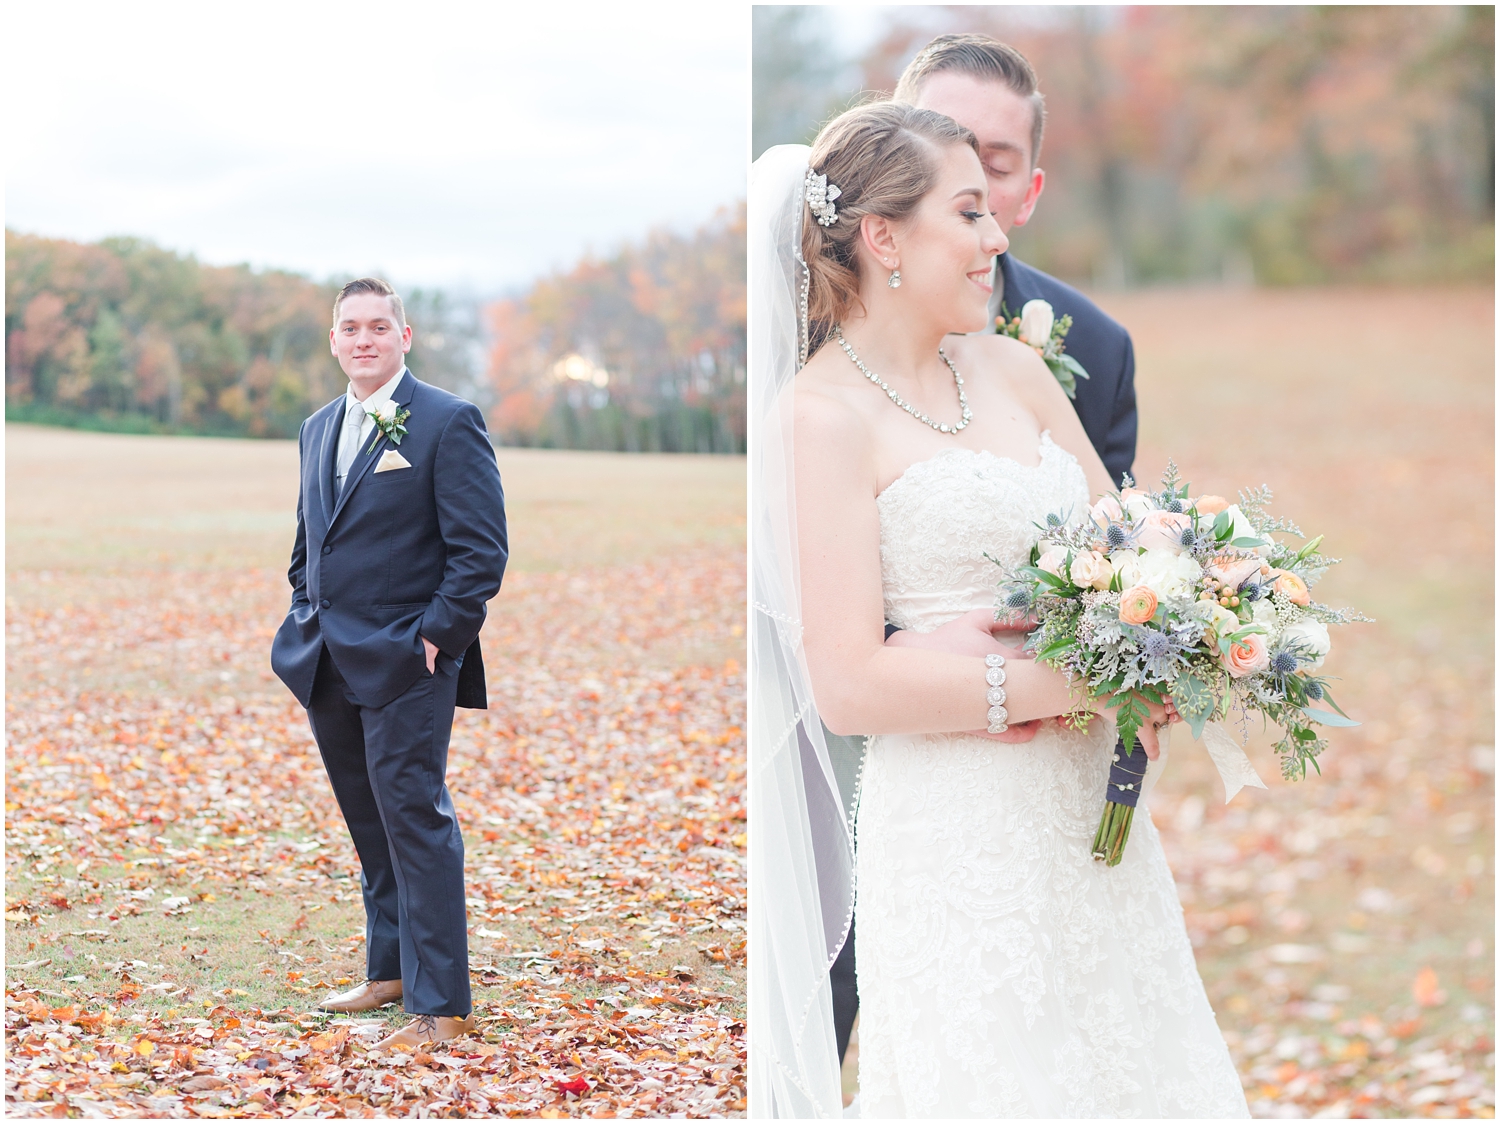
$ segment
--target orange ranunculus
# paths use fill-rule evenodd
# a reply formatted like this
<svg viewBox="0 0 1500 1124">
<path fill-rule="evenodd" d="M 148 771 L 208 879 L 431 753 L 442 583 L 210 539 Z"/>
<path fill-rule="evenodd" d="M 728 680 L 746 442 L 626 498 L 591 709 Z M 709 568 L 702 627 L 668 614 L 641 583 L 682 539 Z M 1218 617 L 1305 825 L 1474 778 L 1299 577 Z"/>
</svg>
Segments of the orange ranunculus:
<svg viewBox="0 0 1500 1124">
<path fill-rule="evenodd" d="M 1284 595 L 1295 604 L 1306 607 L 1310 602 L 1310 592 L 1304 580 L 1296 574 L 1289 571 L 1279 571 L 1273 586 L 1274 590 Z"/>
<path fill-rule="evenodd" d="M 1151 620 L 1157 609 L 1158 601 L 1155 592 L 1146 585 L 1136 585 L 1122 592 L 1119 609 L 1119 618 L 1126 623 L 1139 625 Z"/>
<path fill-rule="evenodd" d="M 1200 516 L 1212 517 L 1225 510 L 1230 506 L 1228 500 L 1223 497 L 1215 495 L 1202 495 L 1191 503 Z"/>
</svg>

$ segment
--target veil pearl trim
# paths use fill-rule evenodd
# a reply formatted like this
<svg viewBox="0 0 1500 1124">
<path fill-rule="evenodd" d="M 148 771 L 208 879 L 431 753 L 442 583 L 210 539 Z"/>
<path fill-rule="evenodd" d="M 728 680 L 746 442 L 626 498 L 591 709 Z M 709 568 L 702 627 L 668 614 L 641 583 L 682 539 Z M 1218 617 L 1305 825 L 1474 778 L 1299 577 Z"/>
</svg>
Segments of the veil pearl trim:
<svg viewBox="0 0 1500 1124">
<path fill-rule="evenodd" d="M 752 165 L 748 206 L 748 357 L 750 625 L 749 638 L 749 890 L 750 910 L 748 1030 L 750 1115 L 761 1118 L 838 1118 L 843 1113 L 828 971 L 847 937 L 853 912 L 853 839 L 815 706 L 803 650 L 794 497 L 792 386 L 804 355 L 806 269 L 799 254 L 810 149 L 790 144 L 771 148 Z"/>
</svg>

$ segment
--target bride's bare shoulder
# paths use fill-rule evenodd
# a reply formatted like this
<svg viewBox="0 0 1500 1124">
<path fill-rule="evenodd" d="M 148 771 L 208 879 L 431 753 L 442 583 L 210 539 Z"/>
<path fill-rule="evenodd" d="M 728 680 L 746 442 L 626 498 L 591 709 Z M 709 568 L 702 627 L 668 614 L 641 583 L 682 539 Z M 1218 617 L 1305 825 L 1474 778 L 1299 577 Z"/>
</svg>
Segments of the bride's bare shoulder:
<svg viewBox="0 0 1500 1124">
<path fill-rule="evenodd" d="M 830 361 L 825 351 L 819 351 L 797 375 L 789 389 L 793 396 L 792 411 L 799 446 L 806 439 L 824 447 L 835 445 L 848 449 L 851 445 L 863 447 L 869 440 L 868 426 L 850 393 L 850 381 L 841 366 Z"/>
<path fill-rule="evenodd" d="M 1002 379 L 1015 395 L 1031 403 L 1040 395 L 1045 401 L 1056 389 L 1056 382 L 1046 364 L 1032 347 L 1011 337 L 996 333 L 951 337 L 951 342 L 945 342 L 945 348 L 961 371 L 971 371 L 976 375 Z"/>
</svg>

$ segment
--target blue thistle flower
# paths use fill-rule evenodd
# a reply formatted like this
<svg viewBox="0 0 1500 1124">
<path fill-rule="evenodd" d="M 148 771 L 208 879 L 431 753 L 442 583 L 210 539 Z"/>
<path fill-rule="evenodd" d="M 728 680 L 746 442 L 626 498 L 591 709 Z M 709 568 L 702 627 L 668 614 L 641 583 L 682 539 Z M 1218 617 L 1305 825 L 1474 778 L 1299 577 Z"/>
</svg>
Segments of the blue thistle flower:
<svg viewBox="0 0 1500 1124">
<path fill-rule="evenodd" d="M 1174 497 L 1168 499 L 1163 505 L 1164 510 L 1171 513 L 1182 513 L 1184 509 L 1181 500 Z"/>
<path fill-rule="evenodd" d="M 1031 603 L 1030 593 L 1024 588 L 1014 588 L 1006 595 L 1004 603 L 1006 608 L 1014 610 L 1026 609 Z"/>
<path fill-rule="evenodd" d="M 1169 681 L 1174 675 L 1179 664 L 1185 664 L 1190 632 L 1178 626 L 1170 626 L 1166 631 L 1142 626 L 1127 626 L 1130 634 L 1136 642 L 1142 669 L 1148 679 L 1160 682 Z"/>
<path fill-rule="evenodd" d="M 1295 671 L 1299 662 L 1296 655 L 1288 650 L 1282 650 L 1277 652 L 1271 657 L 1270 666 L 1273 673 L 1279 675 L 1286 675 Z"/>
<path fill-rule="evenodd" d="M 1105 530 L 1105 540 L 1111 549 L 1117 549 L 1125 546 L 1129 539 L 1129 534 L 1125 527 L 1119 523 L 1111 522 Z"/>
<path fill-rule="evenodd" d="M 1321 684 L 1315 681 L 1310 681 L 1305 688 L 1305 694 L 1309 699 L 1320 700 L 1324 697 L 1324 690 Z"/>
</svg>

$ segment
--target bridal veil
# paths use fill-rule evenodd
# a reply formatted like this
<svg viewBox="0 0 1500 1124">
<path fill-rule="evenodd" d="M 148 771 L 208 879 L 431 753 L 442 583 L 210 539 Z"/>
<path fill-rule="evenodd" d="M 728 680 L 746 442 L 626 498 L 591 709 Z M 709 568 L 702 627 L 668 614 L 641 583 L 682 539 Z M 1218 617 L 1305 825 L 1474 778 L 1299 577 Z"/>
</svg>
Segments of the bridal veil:
<svg viewBox="0 0 1500 1124">
<path fill-rule="evenodd" d="M 802 638 L 793 484 L 792 383 L 803 360 L 801 229 L 809 149 L 799 144 L 771 148 L 752 165 L 748 206 L 749 333 L 748 354 L 750 626 L 749 645 L 749 891 L 750 909 L 748 1038 L 750 1114 L 758 1117 L 823 1118 L 842 1116 L 842 1105 L 828 970 L 847 936 L 853 909 L 853 841 L 809 683 Z"/>
</svg>

